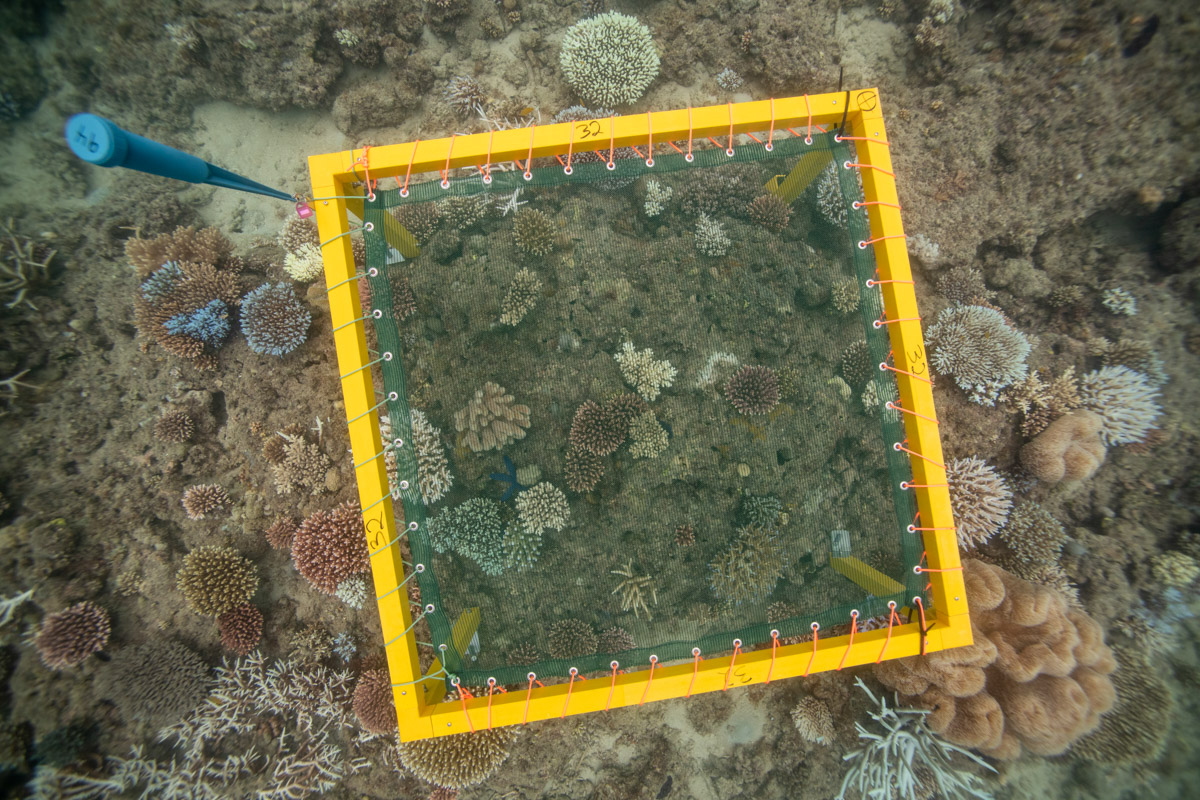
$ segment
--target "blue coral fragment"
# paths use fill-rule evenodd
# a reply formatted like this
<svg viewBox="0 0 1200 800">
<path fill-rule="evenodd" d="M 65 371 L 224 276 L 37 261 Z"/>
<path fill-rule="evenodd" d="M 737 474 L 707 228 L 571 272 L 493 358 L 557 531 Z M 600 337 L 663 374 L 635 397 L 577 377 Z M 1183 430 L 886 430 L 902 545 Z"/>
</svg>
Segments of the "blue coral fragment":
<svg viewBox="0 0 1200 800">
<path fill-rule="evenodd" d="M 178 314 L 167 320 L 164 326 L 171 335 L 185 335 L 203 342 L 213 348 L 218 348 L 231 331 L 228 306 L 219 299 L 214 299 L 202 308 L 189 312 Z"/>
</svg>

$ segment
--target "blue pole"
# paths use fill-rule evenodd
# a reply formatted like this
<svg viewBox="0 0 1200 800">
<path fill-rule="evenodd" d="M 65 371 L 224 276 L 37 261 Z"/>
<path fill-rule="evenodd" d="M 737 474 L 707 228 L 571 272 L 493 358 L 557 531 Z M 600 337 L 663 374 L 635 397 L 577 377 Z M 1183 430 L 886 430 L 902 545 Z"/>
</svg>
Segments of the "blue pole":
<svg viewBox="0 0 1200 800">
<path fill-rule="evenodd" d="M 109 120 L 89 113 L 81 113 L 72 116 L 67 122 L 65 130 L 66 141 L 73 152 L 83 160 L 101 167 L 123 167 L 191 183 L 201 183 L 249 192 L 294 202 L 293 196 L 223 169 L 192 155 L 124 130 Z"/>
</svg>

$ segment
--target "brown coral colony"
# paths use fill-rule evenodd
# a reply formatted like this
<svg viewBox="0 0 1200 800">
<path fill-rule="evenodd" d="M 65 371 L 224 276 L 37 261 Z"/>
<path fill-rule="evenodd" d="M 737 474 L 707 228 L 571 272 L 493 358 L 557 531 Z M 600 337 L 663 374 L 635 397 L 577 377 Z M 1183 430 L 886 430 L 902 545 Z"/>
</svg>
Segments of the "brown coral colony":
<svg viewBox="0 0 1200 800">
<path fill-rule="evenodd" d="M 730 378 L 725 387 L 725 396 L 736 410 L 745 415 L 761 415 L 769 413 L 779 402 L 780 395 L 778 378 L 774 370 L 764 366 L 745 366 L 740 369 Z"/>
</svg>

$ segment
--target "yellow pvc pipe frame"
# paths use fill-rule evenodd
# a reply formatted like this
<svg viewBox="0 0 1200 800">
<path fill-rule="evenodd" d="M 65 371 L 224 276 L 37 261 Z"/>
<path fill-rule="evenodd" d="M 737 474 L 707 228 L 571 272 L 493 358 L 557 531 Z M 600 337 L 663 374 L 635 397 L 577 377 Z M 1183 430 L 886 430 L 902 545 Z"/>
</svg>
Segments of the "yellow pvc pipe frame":
<svg viewBox="0 0 1200 800">
<path fill-rule="evenodd" d="M 396 539 L 395 520 L 381 451 L 376 398 L 370 369 L 359 369 L 370 361 L 351 250 L 347 195 L 368 173 L 372 181 L 460 168 L 541 157 L 627 146 L 645 146 L 652 135 L 654 143 L 722 140 L 732 134 L 785 135 L 788 128 L 803 137 L 809 125 L 835 128 L 845 120 L 845 134 L 855 137 L 865 197 L 867 210 L 887 320 L 905 320 L 888 324 L 901 405 L 917 414 L 903 414 L 911 463 L 920 518 L 929 571 L 931 607 L 926 610 L 926 653 L 971 644 L 971 630 L 931 386 L 906 374 L 928 377 L 929 373 L 878 90 L 871 89 L 613 117 L 592 122 L 554 124 L 370 148 L 364 169 L 362 149 L 310 156 L 315 211 L 323 252 L 334 338 L 350 435 L 366 534 L 372 551 Z M 584 680 L 476 697 L 466 703 L 445 699 L 442 678 L 421 679 L 407 593 L 396 588 L 405 577 L 400 548 L 393 544 L 372 556 L 372 571 L 402 741 L 407 741 L 664 700 L 768 681 L 808 674 L 920 654 L 922 637 L 918 620 L 883 630 L 820 639 L 815 652 L 810 642 L 705 659 L 617 674 L 614 683 L 606 673 Z"/>
</svg>

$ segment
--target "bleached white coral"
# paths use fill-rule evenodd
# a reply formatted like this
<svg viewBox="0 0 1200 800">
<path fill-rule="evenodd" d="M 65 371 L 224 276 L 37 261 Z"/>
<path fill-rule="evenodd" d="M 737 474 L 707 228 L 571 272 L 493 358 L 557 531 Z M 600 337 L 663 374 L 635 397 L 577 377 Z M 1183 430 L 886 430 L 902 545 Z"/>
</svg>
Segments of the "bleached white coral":
<svg viewBox="0 0 1200 800">
<path fill-rule="evenodd" d="M 1107 446 L 1141 442 L 1151 430 L 1158 427 L 1153 423 L 1162 412 L 1157 402 L 1158 390 L 1143 373 L 1132 370 L 1124 366 L 1106 366 L 1081 377 L 1079 392 L 1082 406 L 1098 414 L 1104 420 L 1100 435 Z"/>
<path fill-rule="evenodd" d="M 1012 505 L 1012 493 L 1004 480 L 994 468 L 978 457 L 955 459 L 947 463 L 946 472 L 957 535 L 960 547 L 971 548 L 984 543 L 1006 524 Z"/>
<path fill-rule="evenodd" d="M 311 244 L 303 244 L 296 251 L 287 253 L 284 259 L 284 269 L 293 280 L 304 283 L 310 283 L 322 275 L 324 270 L 323 260 L 319 247 Z"/>
<path fill-rule="evenodd" d="M 563 39 L 560 57 L 563 76 L 589 106 L 613 107 L 634 102 L 642 96 L 659 71 L 660 61 L 648 28 L 634 17 L 616 12 L 609 12 L 579 21 L 568 29 Z"/>
<path fill-rule="evenodd" d="M 1108 310 L 1115 314 L 1127 316 L 1135 316 L 1137 312 L 1137 305 L 1136 298 L 1128 291 L 1121 287 L 1113 287 L 1105 291 L 1102 296 L 1102 303 Z"/>
<path fill-rule="evenodd" d="M 727 67 L 722 70 L 716 77 L 716 83 L 722 89 L 729 92 L 733 92 L 742 87 L 744 82 L 740 75 L 732 69 Z"/>
<path fill-rule="evenodd" d="M 698 217 L 695 229 L 695 247 L 699 253 L 712 257 L 724 256 L 728 251 L 731 241 L 724 231 L 724 227 L 719 221 L 711 219 L 706 213 L 701 212 Z"/>
<path fill-rule="evenodd" d="M 515 503 L 518 521 L 528 534 L 536 534 L 547 528 L 561 531 L 570 516 L 569 504 L 563 492 L 548 482 L 544 481 L 517 495 Z"/>
<path fill-rule="evenodd" d="M 338 584 L 335 594 L 342 602 L 354 609 L 361 609 L 367 598 L 367 585 L 363 575 L 354 575 Z"/>
<path fill-rule="evenodd" d="M 418 483 L 423 503 L 430 505 L 440 500 L 453 485 L 454 480 L 445 455 L 445 450 L 440 438 L 442 432 L 431 423 L 420 409 L 411 408 L 412 444 L 416 459 Z M 393 499 L 399 500 L 401 496 L 399 482 L 397 457 L 394 446 L 384 455 Z M 390 417 L 384 414 L 380 419 L 381 436 L 385 444 L 394 440 Z"/>
<path fill-rule="evenodd" d="M 828 706 L 821 700 L 810 695 L 803 696 L 792 710 L 791 715 L 794 725 L 802 738 L 813 743 L 825 745 L 831 745 L 835 739 L 835 730 L 833 718 Z"/>
<path fill-rule="evenodd" d="M 649 179 L 646 184 L 645 190 L 644 211 L 647 217 L 655 217 L 662 213 L 666 204 L 671 198 L 673 194 L 672 187 L 664 186 L 654 179 Z"/>
<path fill-rule="evenodd" d="M 640 351 L 636 350 L 631 342 L 625 342 L 620 350 L 614 355 L 625 381 L 647 402 L 651 402 L 658 398 L 661 389 L 672 386 L 677 373 L 675 368 L 666 360 L 655 360 L 653 350 L 649 348 Z"/>
<path fill-rule="evenodd" d="M 698 371 L 695 386 L 699 389 L 703 389 L 713 385 L 717 382 L 718 378 L 717 368 L 721 366 L 735 368 L 740 364 L 739 360 L 734 354 L 723 352 L 713 352 L 707 359 L 704 366 Z"/>
<path fill-rule="evenodd" d="M 958 384 L 974 402 L 990 406 L 994 404 L 1000 390 L 1013 383 L 1024 379 L 1027 373 L 1026 361 L 1031 348 L 1028 338 L 1013 327 L 997 310 L 984 306 L 966 305 L 949 307 L 940 314 L 935 324 L 928 329 L 926 338 L 931 347 L 931 364 L 938 373 L 953 376 Z"/>
</svg>

